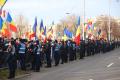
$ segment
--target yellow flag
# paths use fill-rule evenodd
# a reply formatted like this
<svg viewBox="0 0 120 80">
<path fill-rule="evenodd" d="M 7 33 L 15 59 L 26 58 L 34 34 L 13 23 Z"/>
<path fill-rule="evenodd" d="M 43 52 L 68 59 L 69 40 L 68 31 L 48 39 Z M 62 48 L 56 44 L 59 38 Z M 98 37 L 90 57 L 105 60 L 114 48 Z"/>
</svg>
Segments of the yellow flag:
<svg viewBox="0 0 120 80">
<path fill-rule="evenodd" d="M 80 33 L 80 25 L 77 29 L 76 35 L 77 37 Z"/>
<path fill-rule="evenodd" d="M 67 36 L 65 35 L 61 38 L 65 41 L 67 40 Z"/>
<path fill-rule="evenodd" d="M 7 0 L 0 0 L 0 6 L 3 6 L 6 1 Z"/>
</svg>

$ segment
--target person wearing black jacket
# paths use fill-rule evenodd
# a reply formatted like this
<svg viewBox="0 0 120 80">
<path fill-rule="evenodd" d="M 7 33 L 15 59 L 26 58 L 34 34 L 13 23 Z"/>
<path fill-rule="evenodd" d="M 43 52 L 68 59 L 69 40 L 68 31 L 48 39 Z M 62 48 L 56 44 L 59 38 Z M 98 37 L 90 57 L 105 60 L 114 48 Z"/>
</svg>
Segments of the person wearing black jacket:
<svg viewBox="0 0 120 80">
<path fill-rule="evenodd" d="M 78 59 L 84 59 L 85 55 L 85 42 L 86 41 L 82 40 L 80 45 L 80 49 L 79 54 L 80 52 L 80 58 Z"/>
<path fill-rule="evenodd" d="M 45 47 L 46 49 L 45 48 L 46 59 L 47 64 L 46 68 L 52 67 L 51 66 L 51 44 L 49 40 L 48 43 L 47 42 Z"/>
<path fill-rule="evenodd" d="M 15 76 L 15 71 L 17 67 L 17 60 L 15 54 L 15 49 L 14 42 L 12 41 L 8 43 L 10 44 L 9 45 L 7 49 L 8 53 L 7 62 L 8 63 L 9 75 L 8 79 L 14 78 Z"/>
<path fill-rule="evenodd" d="M 39 41 L 36 41 L 34 44 L 34 48 L 33 52 L 35 57 L 34 60 L 34 67 L 33 67 L 35 72 L 39 72 L 40 70 L 41 61 L 40 52 L 40 48 Z"/>
<path fill-rule="evenodd" d="M 61 63 L 62 65 L 65 61 L 65 55 L 66 53 L 65 52 L 64 41 L 62 41 L 62 44 L 60 48 L 60 53 Z"/>
</svg>

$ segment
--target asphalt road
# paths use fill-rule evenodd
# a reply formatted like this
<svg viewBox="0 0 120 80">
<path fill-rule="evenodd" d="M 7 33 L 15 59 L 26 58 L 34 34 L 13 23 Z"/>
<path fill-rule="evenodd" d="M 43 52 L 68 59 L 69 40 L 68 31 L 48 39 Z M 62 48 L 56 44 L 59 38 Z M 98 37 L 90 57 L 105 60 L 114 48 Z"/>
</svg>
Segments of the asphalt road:
<svg viewBox="0 0 120 80">
<path fill-rule="evenodd" d="M 79 60 L 67 63 L 68 64 L 63 64 L 63 65 L 61 64 L 57 67 L 52 66 L 54 67 L 47 69 L 49 68 L 43 68 L 42 67 L 41 72 L 31 72 L 33 73 L 29 76 L 22 78 L 16 80 L 120 80 L 120 49 L 117 49 L 108 53 L 103 54 L 99 54 L 92 56 L 88 57 L 84 57 L 86 58 L 82 60 Z"/>
</svg>

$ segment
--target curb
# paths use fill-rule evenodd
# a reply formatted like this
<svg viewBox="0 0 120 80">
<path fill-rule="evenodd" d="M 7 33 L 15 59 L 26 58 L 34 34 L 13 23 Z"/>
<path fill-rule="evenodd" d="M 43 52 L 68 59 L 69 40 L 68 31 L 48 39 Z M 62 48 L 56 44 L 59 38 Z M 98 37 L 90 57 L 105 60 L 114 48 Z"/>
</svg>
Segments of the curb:
<svg viewBox="0 0 120 80">
<path fill-rule="evenodd" d="M 26 73 L 26 74 L 18 76 L 15 77 L 15 80 L 18 79 L 26 77 L 31 75 L 31 73 Z"/>
</svg>

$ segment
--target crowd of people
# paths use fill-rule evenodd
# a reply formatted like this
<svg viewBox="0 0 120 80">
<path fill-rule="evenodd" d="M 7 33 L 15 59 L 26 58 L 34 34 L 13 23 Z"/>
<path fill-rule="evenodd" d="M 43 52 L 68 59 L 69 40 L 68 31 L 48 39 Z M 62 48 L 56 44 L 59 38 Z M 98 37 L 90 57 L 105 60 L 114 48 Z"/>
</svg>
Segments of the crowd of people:
<svg viewBox="0 0 120 80">
<path fill-rule="evenodd" d="M 80 45 L 76 45 L 76 44 L 74 41 L 70 40 L 65 41 L 61 40 L 50 40 L 50 39 L 44 42 L 39 40 L 34 40 L 28 41 L 25 39 L 12 39 L 14 38 L 9 39 L 0 37 L 0 67 L 5 67 L 6 65 L 4 64 L 7 64 L 9 71 L 9 76 L 8 78 L 10 79 L 15 77 L 15 72 L 18 67 L 18 62 L 20 65 L 20 69 L 24 71 L 28 70 L 27 69 L 27 64 L 31 64 L 29 66 L 31 70 L 36 71 L 34 72 L 39 72 L 41 67 L 50 68 L 53 66 L 59 66 L 59 64 L 62 64 L 79 59 L 84 59 L 84 57 L 96 55 L 95 54 L 105 53 L 115 49 L 116 48 L 120 47 L 120 42 L 118 41 L 109 41 L 102 39 L 98 40 L 94 40 L 88 39 L 86 41 L 82 40 L 80 41 Z"/>
</svg>

